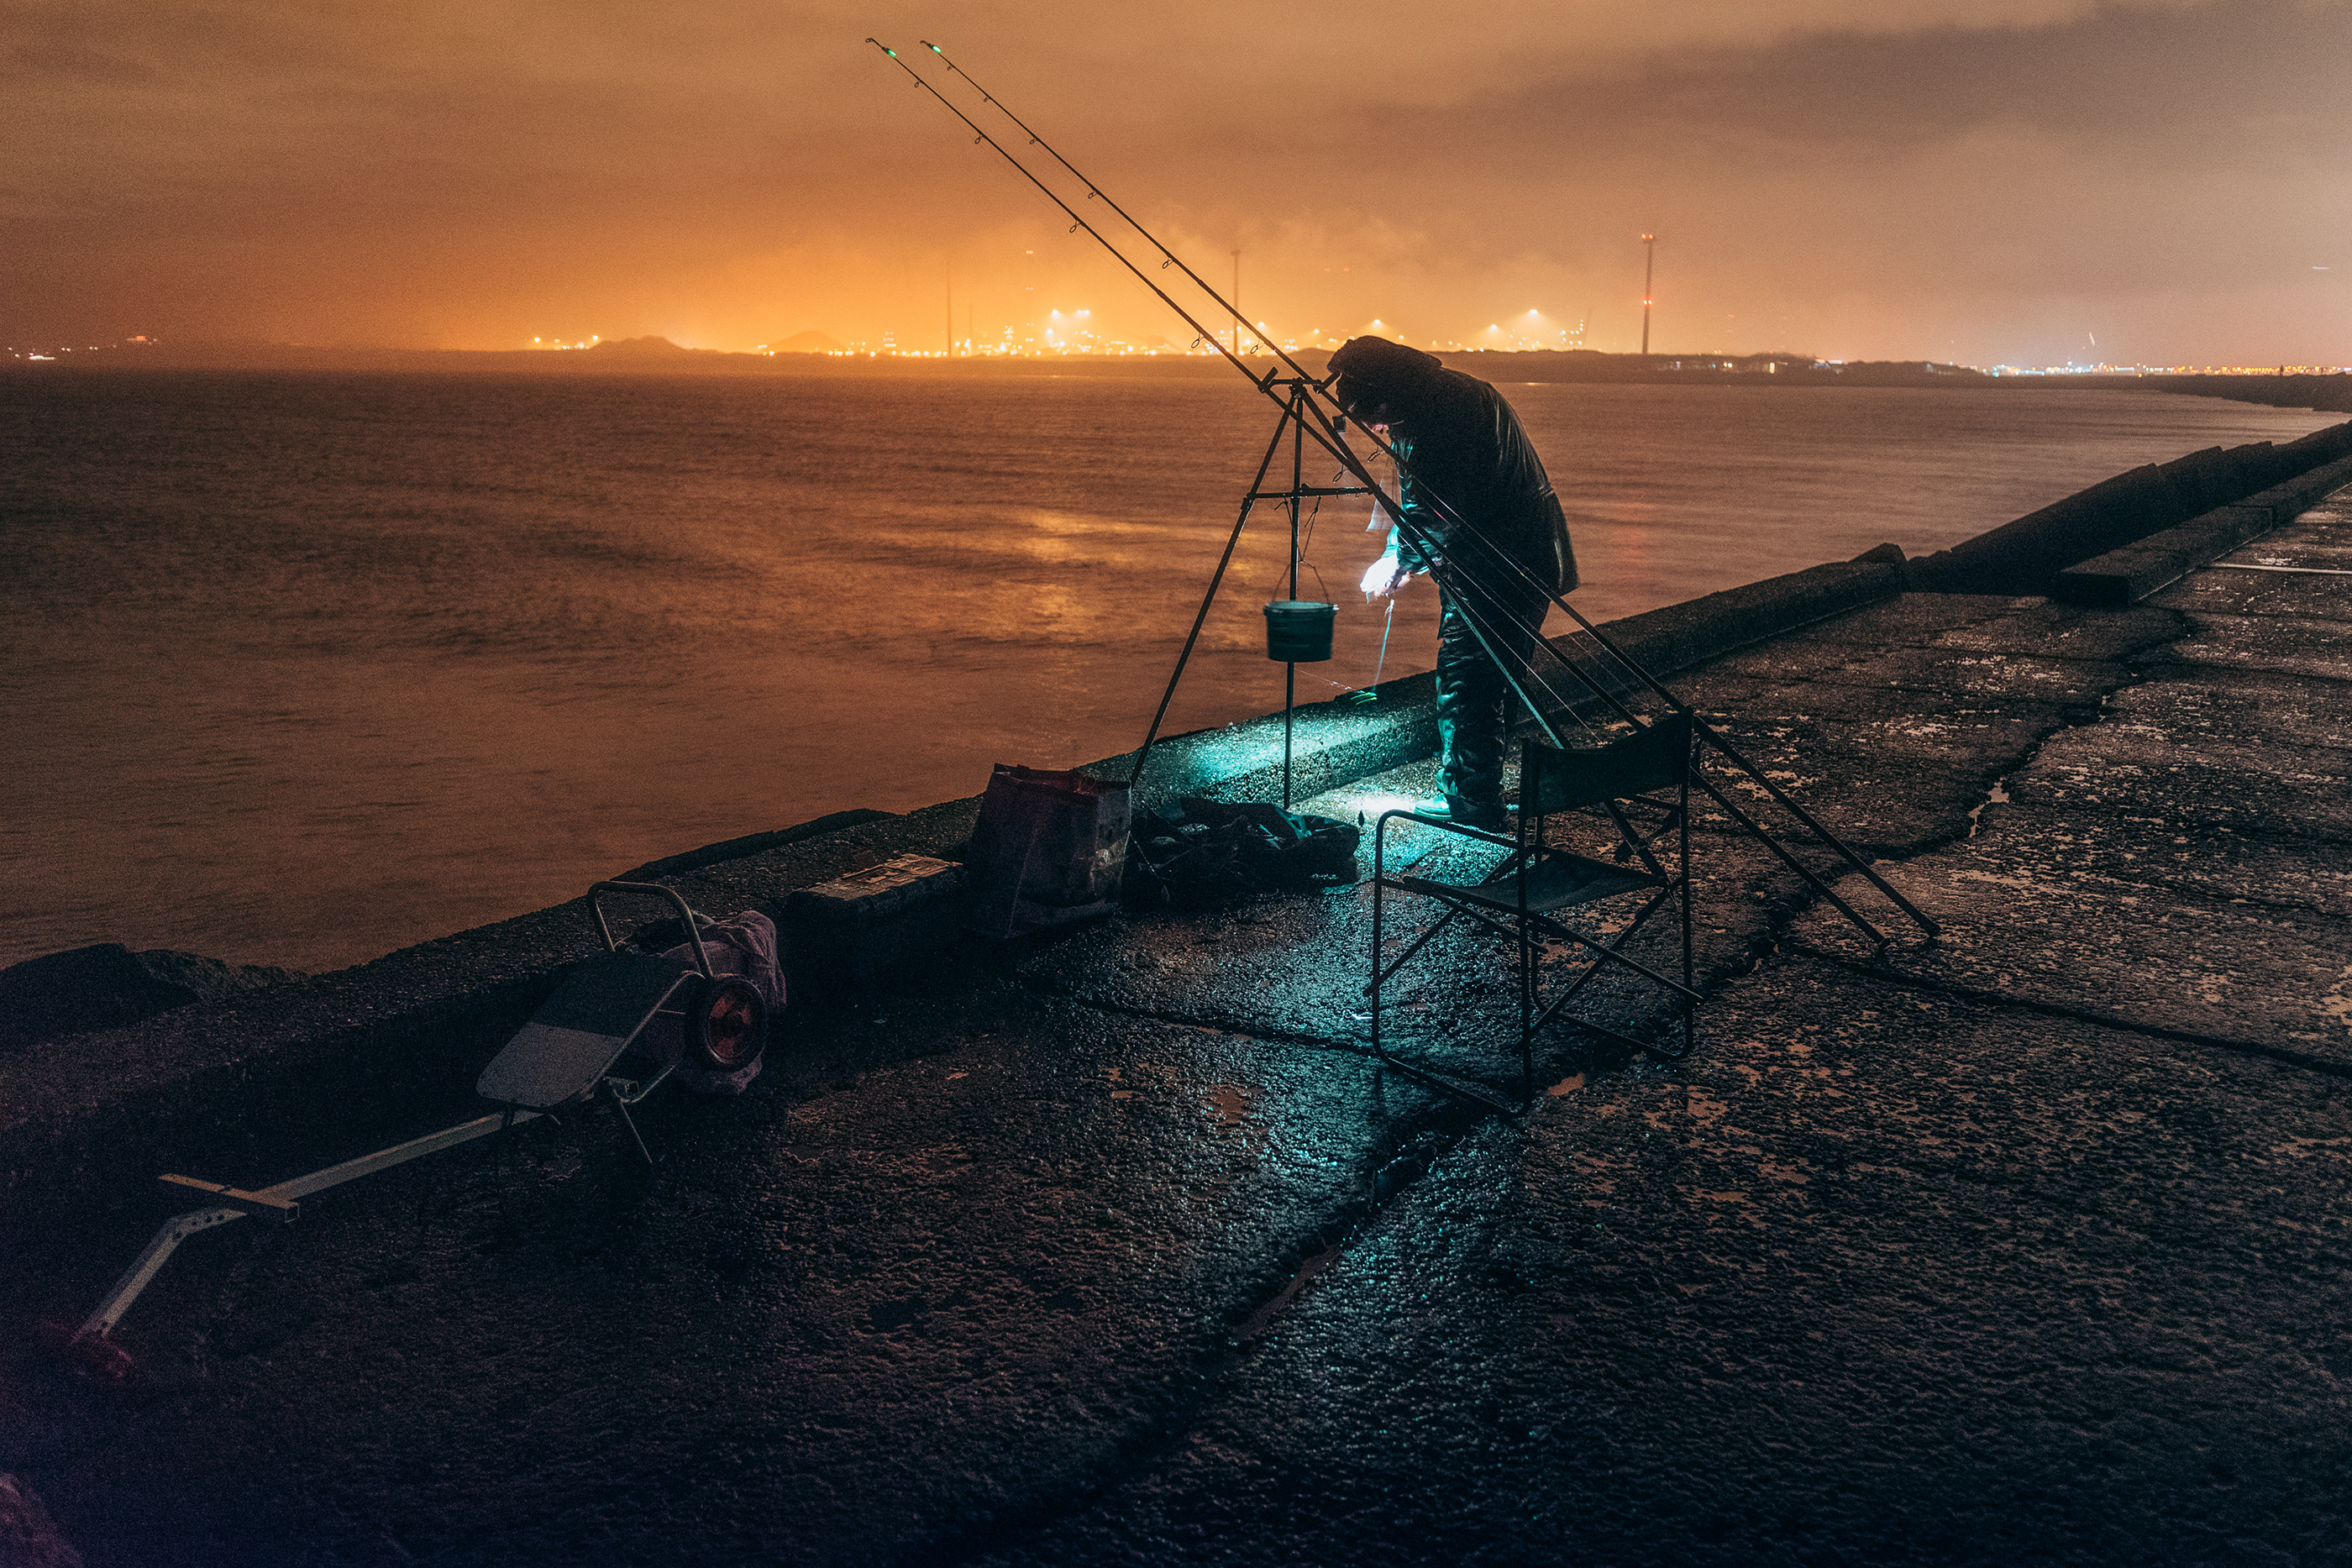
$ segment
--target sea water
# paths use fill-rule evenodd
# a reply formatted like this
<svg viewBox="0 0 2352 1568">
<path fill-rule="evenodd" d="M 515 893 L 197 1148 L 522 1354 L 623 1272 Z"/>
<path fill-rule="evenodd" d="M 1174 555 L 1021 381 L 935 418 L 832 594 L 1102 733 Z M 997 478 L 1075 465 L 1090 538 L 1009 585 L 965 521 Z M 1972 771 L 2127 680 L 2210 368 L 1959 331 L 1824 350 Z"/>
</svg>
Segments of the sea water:
<svg viewBox="0 0 2352 1568">
<path fill-rule="evenodd" d="M 993 761 L 1069 767 L 1139 743 L 1274 427 L 1275 408 L 1242 381 L 1136 374 L 999 377 L 890 375 L 661 376 L 87 372 L 0 377 L 0 721 L 5 721 L 0 963 L 98 940 L 320 970 L 562 899 L 643 861 L 856 806 L 901 810 L 979 791 Z M 1585 583 L 1574 602 L 1601 621 L 1895 542 L 1916 555 L 1966 538 L 2124 468 L 2218 444 L 2294 438 L 2331 416 L 2161 394 L 2084 391 L 1661 388 L 1502 382 L 1563 495 Z M 1371 683 L 1388 630 L 1385 677 L 1428 667 L 1435 597 L 1424 581 L 1402 594 L 1391 630 L 1353 587 L 1380 546 L 1362 499 L 1326 501 L 1303 528 L 1299 596 L 1339 603 L 1334 660 L 1299 669 L 1302 702 Z M 1286 515 L 1255 512 L 1169 718 L 1170 734 L 1278 708 L 1283 668 L 1264 658 L 1262 603 L 1288 596 Z"/>
</svg>

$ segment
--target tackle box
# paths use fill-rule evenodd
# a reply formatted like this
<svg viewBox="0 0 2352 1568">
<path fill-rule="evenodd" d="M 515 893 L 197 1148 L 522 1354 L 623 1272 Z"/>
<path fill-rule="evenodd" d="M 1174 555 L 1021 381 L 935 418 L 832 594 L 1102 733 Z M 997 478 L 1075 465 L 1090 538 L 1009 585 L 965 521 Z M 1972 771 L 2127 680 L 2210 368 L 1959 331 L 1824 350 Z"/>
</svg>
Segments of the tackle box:
<svg viewBox="0 0 2352 1568">
<path fill-rule="evenodd" d="M 971 874 L 964 864 L 919 854 L 902 854 L 792 893 L 784 909 L 791 932 L 794 978 L 822 989 L 864 981 L 938 950 L 956 939 L 964 914 Z"/>
</svg>

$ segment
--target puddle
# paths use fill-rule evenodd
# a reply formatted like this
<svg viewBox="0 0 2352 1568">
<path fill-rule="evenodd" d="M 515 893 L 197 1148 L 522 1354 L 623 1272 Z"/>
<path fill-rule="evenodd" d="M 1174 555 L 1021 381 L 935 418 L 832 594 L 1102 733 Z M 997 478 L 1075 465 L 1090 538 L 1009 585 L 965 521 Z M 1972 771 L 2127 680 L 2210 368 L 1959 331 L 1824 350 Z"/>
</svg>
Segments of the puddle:
<svg viewBox="0 0 2352 1568">
<path fill-rule="evenodd" d="M 1989 805 L 2008 803 L 2011 799 L 2005 788 L 2006 776 L 1992 784 L 1985 800 L 1970 809 L 1968 814 L 1970 824 L 1968 836 L 1973 839 L 1980 824 L 1980 814 Z"/>
</svg>

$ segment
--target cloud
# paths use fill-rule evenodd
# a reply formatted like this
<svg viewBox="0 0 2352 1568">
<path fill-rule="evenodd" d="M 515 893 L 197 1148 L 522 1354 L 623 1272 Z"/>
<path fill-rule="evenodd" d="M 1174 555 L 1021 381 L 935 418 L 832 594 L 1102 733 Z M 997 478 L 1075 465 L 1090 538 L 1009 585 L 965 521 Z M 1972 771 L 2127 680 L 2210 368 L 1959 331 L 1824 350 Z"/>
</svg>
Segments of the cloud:
<svg viewBox="0 0 2352 1568">
<path fill-rule="evenodd" d="M 1211 266 L 1243 248 L 1247 301 L 1294 328 L 1408 316 L 1442 337 L 1533 306 L 1633 342 L 1641 231 L 1660 232 L 1660 327 L 1679 349 L 1796 346 L 1857 354 L 2027 354 L 2057 317 L 2123 308 L 2179 349 L 2296 314 L 2294 357 L 2352 358 L 2352 324 L 2311 288 L 2332 287 L 2352 130 L 2338 78 L 2352 48 L 2352 7 L 2334 0 L 2105 5 L 2065 0 L 1746 0 L 1646 6 L 1508 0 L 1454 16 L 1385 0 L 1338 9 L 1215 3 L 1119 12 L 983 1 L 954 11 L 950 52 L 1135 210 Z M 173 5 L 97 0 L 5 5 L 0 130 L 12 153 L 0 183 L 0 307 L 11 331 L 163 331 L 501 345 L 549 331 L 627 336 L 690 321 L 719 347 L 816 326 L 844 337 L 932 330 L 948 267 L 974 315 L 1013 320 L 1042 302 L 1094 308 L 1123 329 L 1175 336 L 1163 310 L 862 39 L 871 30 L 909 50 L 940 18 L 934 7 L 699 4 Z"/>
</svg>

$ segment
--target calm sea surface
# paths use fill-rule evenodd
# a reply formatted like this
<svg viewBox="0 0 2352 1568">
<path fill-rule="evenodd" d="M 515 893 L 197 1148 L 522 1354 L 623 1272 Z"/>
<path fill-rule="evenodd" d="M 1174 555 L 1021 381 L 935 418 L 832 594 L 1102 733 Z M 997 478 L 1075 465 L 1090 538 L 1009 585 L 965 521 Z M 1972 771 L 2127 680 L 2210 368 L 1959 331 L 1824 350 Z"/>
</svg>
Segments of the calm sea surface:
<svg viewBox="0 0 2352 1568">
<path fill-rule="evenodd" d="M 320 970 L 559 900 L 646 860 L 853 806 L 903 810 L 979 791 L 995 760 L 1067 767 L 1138 743 L 1267 436 L 1272 409 L 1237 379 L 629 378 L 127 373 L 0 377 L 0 721 L 5 721 L 0 963 L 103 939 Z M 2217 444 L 2292 439 L 2331 416 L 2164 395 L 2104 392 L 1666 389 L 1506 384 L 1565 498 L 1586 582 L 1578 605 L 1600 621 L 1895 542 L 1916 554 L 1958 541 L 2121 469 Z M 1254 521 L 1169 727 L 1197 728 L 1280 706 L 1281 668 L 1264 660 L 1261 602 L 1282 595 L 1283 534 L 1269 511 Z M 1382 620 L 1351 588 L 1377 547 L 1357 501 L 1325 507 L 1306 551 L 1341 612 L 1335 661 L 1301 669 L 1303 700 L 1371 682 Z M 1398 610 L 1387 675 L 1428 666 L 1434 594 L 1418 583 Z"/>
</svg>

